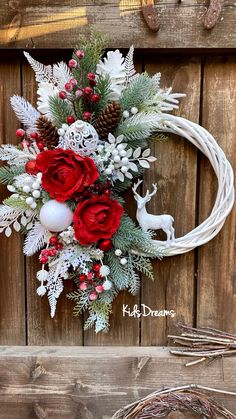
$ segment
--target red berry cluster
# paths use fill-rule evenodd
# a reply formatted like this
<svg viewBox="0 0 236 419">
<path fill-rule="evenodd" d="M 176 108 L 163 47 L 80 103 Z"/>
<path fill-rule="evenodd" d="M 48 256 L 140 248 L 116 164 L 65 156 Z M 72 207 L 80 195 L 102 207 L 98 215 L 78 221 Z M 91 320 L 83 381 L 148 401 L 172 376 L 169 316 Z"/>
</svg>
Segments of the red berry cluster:
<svg viewBox="0 0 236 419">
<path fill-rule="evenodd" d="M 62 250 L 63 248 L 63 244 L 59 242 L 58 238 L 56 236 L 52 236 L 49 241 L 49 245 L 50 243 L 51 247 L 42 250 L 40 254 L 40 261 L 43 265 L 44 264 L 48 263 L 49 258 L 52 257 L 56 256 L 57 252 Z"/>
<path fill-rule="evenodd" d="M 95 195 L 105 195 L 109 197 L 111 194 L 111 185 L 110 181 L 106 181 L 103 185 L 103 183 L 97 183 L 90 185 L 90 187 L 85 189 L 82 193 L 81 192 L 77 198 L 75 198 L 77 202 L 82 201 L 83 201 L 88 198 L 90 198 Z"/>
<path fill-rule="evenodd" d="M 89 290 L 90 294 L 89 295 L 91 301 L 95 301 L 98 297 L 104 290 L 103 286 L 100 282 L 102 278 L 100 274 L 101 263 L 94 263 L 91 270 L 87 275 L 83 274 L 80 274 L 79 277 L 80 283 L 79 287 L 81 291 L 84 291 Z"/>
<path fill-rule="evenodd" d="M 30 147 L 32 141 L 34 141 L 37 143 L 37 147 L 38 147 L 40 151 L 43 151 L 45 147 L 45 145 L 40 135 L 36 132 L 31 132 L 29 136 L 28 137 L 24 129 L 17 129 L 16 132 L 16 136 L 19 138 L 21 138 L 21 144 L 22 148 L 26 146 L 26 147 Z"/>
<path fill-rule="evenodd" d="M 59 92 L 59 97 L 63 100 L 68 99 L 73 101 L 73 102 L 77 100 L 82 98 L 84 106 L 86 110 L 83 114 L 83 119 L 86 121 L 90 121 L 92 114 L 94 105 L 100 101 L 100 96 L 94 89 L 96 85 L 96 76 L 93 72 L 89 72 L 86 77 L 88 82 L 88 85 L 84 87 L 79 86 L 79 82 L 74 78 L 68 82 L 64 85 L 65 90 Z M 79 60 L 73 59 L 69 60 L 68 65 L 71 69 L 75 69 L 80 67 L 80 60 L 84 58 L 84 51 L 80 50 L 75 52 L 75 56 Z M 68 124 L 75 122 L 73 115 L 66 118 Z"/>
</svg>

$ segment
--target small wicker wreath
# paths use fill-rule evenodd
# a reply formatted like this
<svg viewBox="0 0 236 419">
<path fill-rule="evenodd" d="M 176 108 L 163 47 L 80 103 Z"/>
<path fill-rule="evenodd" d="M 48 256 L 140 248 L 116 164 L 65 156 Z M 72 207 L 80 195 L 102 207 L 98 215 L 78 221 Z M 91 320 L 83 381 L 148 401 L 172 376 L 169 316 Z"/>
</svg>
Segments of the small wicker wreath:
<svg viewBox="0 0 236 419">
<path fill-rule="evenodd" d="M 206 387 L 198 385 L 188 385 L 179 387 L 161 390 L 154 392 L 140 400 L 125 407 L 116 412 L 112 417 L 112 419 L 142 419 L 170 417 L 171 412 L 176 413 L 176 417 L 182 417 L 182 413 L 196 414 L 207 419 L 215 419 L 220 418 L 235 419 L 236 416 L 231 412 L 212 398 L 212 393 L 214 392 L 218 393 L 236 395 L 232 393 L 214 389 L 210 389 Z"/>
<path fill-rule="evenodd" d="M 209 217 L 198 226 L 184 236 L 177 238 L 166 246 L 166 242 L 153 240 L 153 244 L 156 244 L 158 248 L 163 248 L 165 256 L 173 256 L 179 254 L 185 253 L 208 242 L 216 236 L 223 226 L 225 221 L 233 206 L 235 197 L 234 188 L 234 177 L 233 170 L 223 151 L 209 132 L 205 129 L 197 124 L 183 118 L 167 114 L 162 114 L 161 119 L 163 127 L 163 132 L 173 133 L 186 139 L 198 148 L 209 160 L 217 177 L 218 183 L 218 190 L 215 203 Z"/>
</svg>

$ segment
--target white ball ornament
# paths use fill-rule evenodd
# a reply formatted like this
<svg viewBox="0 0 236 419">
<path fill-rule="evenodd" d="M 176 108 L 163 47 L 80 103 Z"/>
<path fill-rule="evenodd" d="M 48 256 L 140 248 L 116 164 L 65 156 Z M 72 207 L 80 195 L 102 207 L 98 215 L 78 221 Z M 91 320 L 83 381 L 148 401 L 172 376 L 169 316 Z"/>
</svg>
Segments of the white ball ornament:
<svg viewBox="0 0 236 419">
<path fill-rule="evenodd" d="M 72 222 L 73 218 L 73 213 L 69 207 L 64 203 L 59 202 L 55 200 L 50 200 L 44 204 L 40 211 L 39 217 L 42 225 L 50 231 L 55 232 L 60 232 L 64 230 L 70 226 Z"/>
<path fill-rule="evenodd" d="M 36 275 L 38 280 L 41 281 L 45 281 L 47 280 L 49 275 L 48 271 L 47 271 L 43 269 L 44 270 L 40 270 L 36 273 L 38 274 Z"/>
<path fill-rule="evenodd" d="M 69 126 L 65 133 L 61 138 L 59 142 L 60 147 L 73 150 L 76 153 L 78 153 L 83 156 L 88 156 L 94 153 L 97 149 L 99 139 L 98 134 L 94 127 L 90 124 L 82 120 L 78 120 Z"/>
</svg>

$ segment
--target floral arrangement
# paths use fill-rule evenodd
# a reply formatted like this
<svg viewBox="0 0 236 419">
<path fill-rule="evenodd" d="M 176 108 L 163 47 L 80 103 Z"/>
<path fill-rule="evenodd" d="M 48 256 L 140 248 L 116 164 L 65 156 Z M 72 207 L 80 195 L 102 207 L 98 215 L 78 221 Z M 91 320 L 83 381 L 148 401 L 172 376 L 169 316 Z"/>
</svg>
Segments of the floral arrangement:
<svg viewBox="0 0 236 419">
<path fill-rule="evenodd" d="M 132 185 L 133 178 L 140 176 L 155 160 L 148 145 L 148 139 L 160 139 L 160 114 L 164 111 L 170 111 L 178 106 L 178 99 L 181 95 L 160 88 L 160 73 L 150 77 L 147 73 L 137 74 L 133 62 L 133 46 L 125 58 L 118 50 L 109 52 L 103 57 L 106 39 L 102 34 L 92 33 L 91 39 L 80 39 L 80 47 L 76 48 L 68 64 L 62 62 L 46 66 L 38 62 L 25 52 L 25 56 L 35 72 L 38 89 L 37 110 L 21 96 L 14 95 L 11 99 L 11 105 L 23 127 L 15 131 L 19 141 L 18 146 L 6 144 L 0 148 L 0 159 L 8 164 L 0 169 L 0 181 L 5 184 L 11 194 L 0 207 L 0 231 L 9 237 L 13 230 L 26 234 L 23 254 L 30 256 L 38 252 L 42 268 L 36 273 L 39 284 L 37 291 L 39 296 L 48 295 L 52 318 L 55 313 L 57 300 L 63 289 L 63 282 L 70 280 L 75 282 L 75 290 L 67 296 L 75 302 L 74 314 L 79 315 L 84 309 L 90 312 L 84 328 L 95 326 L 95 331 L 108 330 L 112 302 L 120 290 L 128 289 L 132 293 L 136 293 L 139 287 L 139 271 L 153 279 L 150 258 L 163 257 L 163 251 L 152 244 L 152 231 L 144 231 L 125 213 L 122 193 Z"/>
</svg>

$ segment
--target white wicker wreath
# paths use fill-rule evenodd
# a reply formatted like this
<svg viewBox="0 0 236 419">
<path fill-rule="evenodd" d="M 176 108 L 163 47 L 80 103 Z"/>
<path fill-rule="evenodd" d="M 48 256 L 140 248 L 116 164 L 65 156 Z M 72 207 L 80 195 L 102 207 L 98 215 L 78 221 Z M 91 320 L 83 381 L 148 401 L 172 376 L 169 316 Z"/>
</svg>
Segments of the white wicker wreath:
<svg viewBox="0 0 236 419">
<path fill-rule="evenodd" d="M 218 190 L 215 203 L 209 217 L 194 229 L 182 237 L 177 238 L 167 245 L 163 241 L 153 240 L 153 244 L 156 244 L 158 248 L 163 248 L 165 256 L 173 256 L 179 254 L 185 253 L 208 242 L 217 235 L 223 226 L 225 221 L 233 206 L 235 197 L 234 186 L 234 177 L 233 170 L 223 151 L 219 146 L 214 138 L 207 130 L 195 123 L 181 117 L 174 116 L 170 114 L 162 114 L 161 119 L 163 127 L 163 131 L 175 134 L 188 140 L 200 150 L 209 160 L 218 179 Z"/>
</svg>

